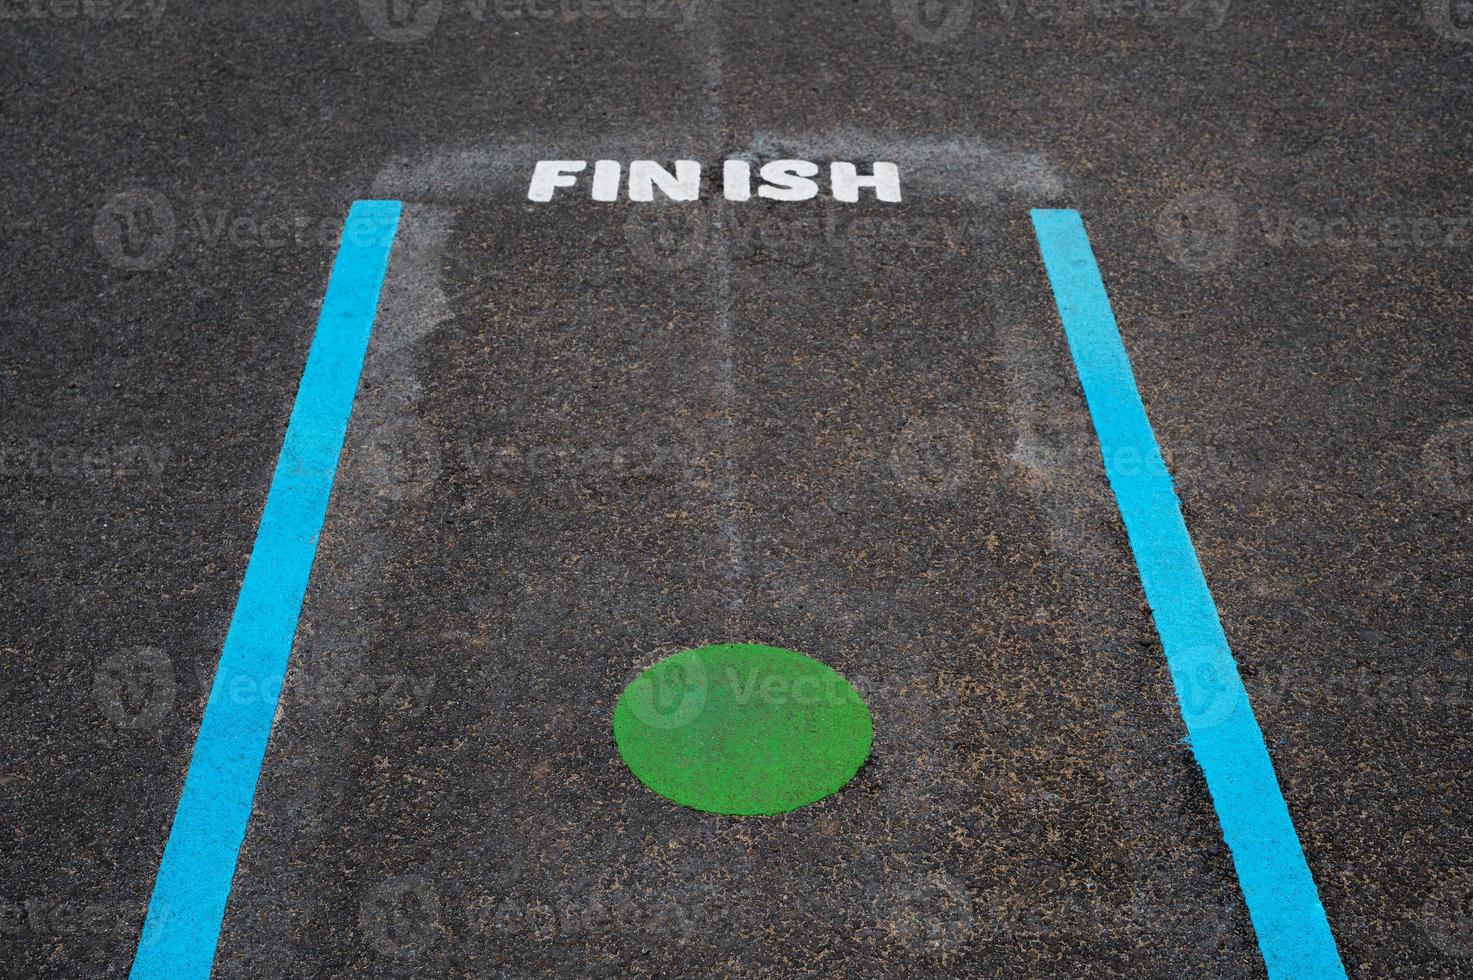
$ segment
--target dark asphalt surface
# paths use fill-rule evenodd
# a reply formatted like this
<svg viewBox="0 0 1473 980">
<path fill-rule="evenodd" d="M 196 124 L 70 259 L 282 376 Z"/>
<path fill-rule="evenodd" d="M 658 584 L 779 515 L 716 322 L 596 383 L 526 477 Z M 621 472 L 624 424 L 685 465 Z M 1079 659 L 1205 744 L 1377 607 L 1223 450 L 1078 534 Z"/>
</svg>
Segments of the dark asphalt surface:
<svg viewBox="0 0 1473 980">
<path fill-rule="evenodd" d="M 915 19 L 906 3 L 623 5 L 626 16 L 446 4 L 418 37 L 389 40 L 370 3 L 132 5 L 44 1 L 0 7 L 0 398 L 3 402 L 3 872 L 0 963 L 9 977 L 126 975 L 349 203 L 398 196 L 406 209 L 215 964 L 217 976 L 832 975 L 1259 976 L 1264 969 L 1205 786 L 1192 758 L 1029 226 L 1030 206 L 1077 207 L 1085 218 L 1149 410 L 1350 976 L 1457 977 L 1473 972 L 1469 519 L 1473 498 L 1473 136 L 1473 10 L 1370 3 L 945 6 Z M 676 650 L 721 641 L 769 642 L 823 659 L 866 692 L 877 728 L 872 760 L 840 795 L 782 818 L 721 818 L 682 809 L 645 791 L 619 762 L 607 725 L 617 695 L 639 669 Z M 739 156 L 897 162 L 906 201 L 648 205 L 524 199 L 538 158 L 699 160 Z"/>
</svg>

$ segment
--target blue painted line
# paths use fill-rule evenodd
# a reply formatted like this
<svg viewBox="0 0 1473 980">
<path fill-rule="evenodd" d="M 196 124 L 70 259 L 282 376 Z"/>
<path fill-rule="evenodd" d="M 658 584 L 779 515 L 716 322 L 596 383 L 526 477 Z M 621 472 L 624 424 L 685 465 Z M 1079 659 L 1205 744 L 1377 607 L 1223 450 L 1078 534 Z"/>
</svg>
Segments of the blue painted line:
<svg viewBox="0 0 1473 980">
<path fill-rule="evenodd" d="M 130 974 L 131 978 L 206 978 L 211 971 L 226 907 L 351 412 L 402 205 L 396 201 L 358 201 L 348 215 L 300 385 L 232 619 L 224 644 Z"/>
<path fill-rule="evenodd" d="M 1320 899 L 1183 517 L 1174 487 L 1157 445 L 1083 223 L 1075 210 L 1032 210 L 1037 240 L 1100 444 L 1108 480 L 1114 492 L 1167 661 L 1192 748 L 1207 782 L 1270 978 L 1342 978 L 1346 975 Z"/>
</svg>

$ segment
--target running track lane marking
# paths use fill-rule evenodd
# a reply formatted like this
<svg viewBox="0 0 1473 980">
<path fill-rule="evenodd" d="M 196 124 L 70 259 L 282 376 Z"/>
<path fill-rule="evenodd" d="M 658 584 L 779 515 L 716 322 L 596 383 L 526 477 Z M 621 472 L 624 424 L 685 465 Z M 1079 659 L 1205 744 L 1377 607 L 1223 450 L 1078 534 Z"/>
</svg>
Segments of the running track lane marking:
<svg viewBox="0 0 1473 980">
<path fill-rule="evenodd" d="M 227 633 L 170 834 L 165 847 L 130 976 L 134 978 L 207 978 L 211 972 L 224 914 L 346 432 L 402 206 L 398 201 L 357 201 L 350 210 L 230 626 Z"/>
<path fill-rule="evenodd" d="M 1153 433 L 1081 217 L 1076 211 L 1035 209 L 1032 217 L 1042 257 L 1098 438 L 1106 470 L 1164 650 L 1193 752 L 1203 771 L 1270 976 L 1274 978 L 1345 978 L 1345 971 L 1269 757 Z"/>
</svg>

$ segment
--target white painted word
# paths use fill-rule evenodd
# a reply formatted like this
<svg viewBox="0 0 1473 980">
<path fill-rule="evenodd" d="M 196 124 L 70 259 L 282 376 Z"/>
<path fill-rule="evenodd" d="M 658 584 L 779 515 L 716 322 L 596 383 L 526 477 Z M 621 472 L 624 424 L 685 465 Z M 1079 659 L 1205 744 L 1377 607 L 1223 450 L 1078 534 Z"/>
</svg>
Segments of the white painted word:
<svg viewBox="0 0 1473 980">
<path fill-rule="evenodd" d="M 630 201 L 653 202 L 656 188 L 668 200 L 687 202 L 700 199 L 702 188 L 702 168 L 698 161 L 676 160 L 673 173 L 654 160 L 636 160 L 629 163 L 626 182 L 622 163 L 612 160 L 595 161 L 589 192 L 591 200 L 609 202 L 619 200 L 622 188 Z M 900 202 L 901 194 L 898 167 L 892 162 L 874 162 L 870 174 L 862 176 L 853 163 L 836 161 L 829 165 L 829 186 L 833 198 L 842 202 L 859 202 L 861 189 L 871 189 L 879 202 Z M 757 197 L 780 201 L 805 201 L 819 196 L 819 164 L 802 160 L 775 160 L 762 164 L 758 172 L 762 182 L 756 189 Z M 576 187 L 589 164 L 583 160 L 544 160 L 536 162 L 528 191 L 528 199 L 535 202 L 550 202 L 558 187 Z M 753 196 L 752 165 L 748 160 L 730 159 L 723 162 L 722 191 L 727 201 L 747 202 Z"/>
</svg>

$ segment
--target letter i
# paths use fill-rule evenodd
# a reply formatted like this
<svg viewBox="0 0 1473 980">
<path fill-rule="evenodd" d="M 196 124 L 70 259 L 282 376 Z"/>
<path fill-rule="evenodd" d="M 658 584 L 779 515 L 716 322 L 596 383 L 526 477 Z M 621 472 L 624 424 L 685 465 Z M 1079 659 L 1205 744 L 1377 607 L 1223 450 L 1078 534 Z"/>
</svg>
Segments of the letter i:
<svg viewBox="0 0 1473 980">
<path fill-rule="evenodd" d="M 743 160 L 728 160 L 724 162 L 723 183 L 724 196 L 727 201 L 745 202 L 751 199 L 750 163 Z"/>
</svg>

